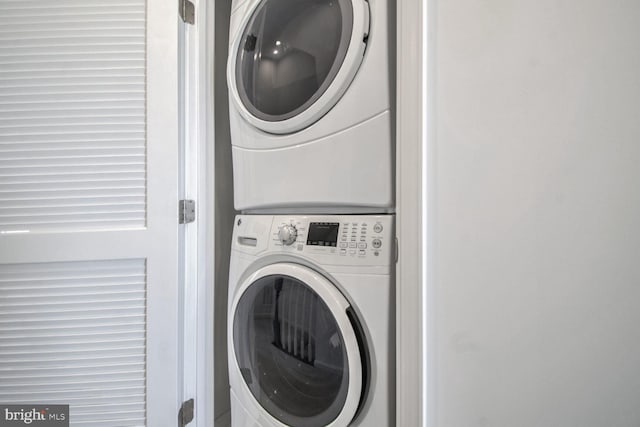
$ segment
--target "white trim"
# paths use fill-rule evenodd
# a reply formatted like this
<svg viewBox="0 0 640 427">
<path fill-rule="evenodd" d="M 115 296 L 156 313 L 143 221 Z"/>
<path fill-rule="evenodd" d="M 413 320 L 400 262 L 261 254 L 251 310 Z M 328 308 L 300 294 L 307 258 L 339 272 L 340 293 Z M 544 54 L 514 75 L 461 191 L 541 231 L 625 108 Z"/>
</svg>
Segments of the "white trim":
<svg viewBox="0 0 640 427">
<path fill-rule="evenodd" d="M 197 97 L 193 95 L 197 88 L 197 77 L 195 71 L 198 60 L 195 50 L 197 43 L 197 33 L 193 27 L 185 24 L 180 19 L 179 28 L 179 42 L 180 88 L 179 108 L 180 118 L 180 176 L 179 199 L 197 199 L 198 184 L 197 175 L 198 144 Z M 182 378 L 181 399 L 183 401 L 194 398 L 198 404 L 196 382 L 198 377 L 196 367 L 198 338 L 197 333 L 197 272 L 199 262 L 197 249 L 198 235 L 198 222 L 179 226 L 180 246 L 180 286 L 179 290 L 180 310 L 180 338 L 181 342 L 180 361 Z"/>
<path fill-rule="evenodd" d="M 429 85 L 425 77 L 427 72 L 426 43 L 427 2 L 399 1 L 397 7 L 397 57 L 398 61 L 397 88 L 397 233 L 399 244 L 399 254 L 396 291 L 397 307 L 396 343 L 397 347 L 396 421 L 399 426 L 426 426 L 429 415 L 427 401 L 427 332 L 430 326 L 426 322 L 425 310 L 427 302 L 427 275 L 430 260 L 427 256 L 427 238 L 430 234 L 427 213 L 431 170 L 426 170 L 428 149 L 426 119 L 427 112 L 426 93 Z"/>
<path fill-rule="evenodd" d="M 426 362 L 428 357 L 428 342 L 426 334 L 428 329 L 427 316 L 428 289 L 427 284 L 428 264 L 427 260 L 429 255 L 428 245 L 427 242 L 430 237 L 427 219 L 428 192 L 427 188 L 428 170 L 427 141 L 427 137 L 429 130 L 427 117 L 425 117 L 429 112 L 427 101 L 428 84 L 427 76 L 428 72 L 427 55 L 427 5 L 423 5 L 421 16 L 422 33 L 421 42 L 421 72 L 422 76 L 421 83 L 422 87 L 421 96 L 422 112 L 423 114 L 421 124 L 422 128 L 421 140 L 422 152 L 421 160 L 422 164 L 421 173 L 421 224 L 422 232 L 421 234 L 423 253 L 421 260 L 422 278 L 421 276 L 422 294 L 421 302 L 422 306 L 421 321 L 423 338 L 422 345 L 422 375 L 421 379 L 422 383 L 422 421 L 424 426 L 429 425 L 428 418 L 428 391 L 427 387 L 429 376 Z"/>
<path fill-rule="evenodd" d="M 364 0 L 352 0 L 353 12 L 353 25 L 351 37 L 345 58 L 337 74 L 324 93 L 308 108 L 295 116 L 285 120 L 274 122 L 265 121 L 257 118 L 246 109 L 239 96 L 236 81 L 236 56 L 245 28 L 261 0 L 256 0 L 247 9 L 229 52 L 227 75 L 227 80 L 234 107 L 245 120 L 260 130 L 275 134 L 286 134 L 295 132 L 305 128 L 316 122 L 322 117 L 338 102 L 353 80 L 363 60 L 366 44 L 363 39 L 369 33 L 370 13 L 368 5 Z"/>
<path fill-rule="evenodd" d="M 209 143 L 213 138 L 213 73 L 214 57 L 209 52 L 213 50 L 214 25 L 215 21 L 213 7 L 209 7 L 207 2 L 195 0 L 196 20 L 194 25 L 181 24 L 181 48 L 183 144 L 182 159 L 184 169 L 181 197 L 196 200 L 196 222 L 182 226 L 184 257 L 182 300 L 182 343 L 183 400 L 195 398 L 195 407 L 193 425 L 197 427 L 208 427 L 214 425 L 214 312 L 214 178 L 215 153 L 213 144 Z"/>
<path fill-rule="evenodd" d="M 435 361 L 435 296 L 436 270 L 435 266 L 437 233 L 435 209 L 436 197 L 436 166 L 437 162 L 436 135 L 436 76 L 435 69 L 436 63 L 435 56 L 436 30 L 436 0 L 426 0 L 423 7 L 421 19 L 422 29 L 422 54 L 423 114 L 422 118 L 423 128 L 422 142 L 423 152 L 423 171 L 422 175 L 423 195 L 423 206 L 422 215 L 424 232 L 422 245 L 425 251 L 423 258 L 423 297 L 422 302 L 423 346 L 422 362 L 423 366 L 423 394 L 422 398 L 423 414 L 423 425 L 431 427 L 436 426 L 436 384 L 434 371 Z"/>
<path fill-rule="evenodd" d="M 422 33 L 421 59 L 422 63 L 422 149 L 422 210 L 421 214 L 423 231 L 422 242 L 424 253 L 422 259 L 422 332 L 423 336 L 422 359 L 422 406 L 423 426 L 435 426 L 435 377 L 432 370 L 435 351 L 433 329 L 435 314 L 433 285 L 435 281 L 435 254 L 434 250 L 436 241 L 434 208 L 435 198 L 436 145 L 435 122 L 435 59 L 434 61 L 436 29 L 435 0 L 426 0 L 423 5 L 421 17 Z"/>
<path fill-rule="evenodd" d="M 80 242 L 67 241 L 61 254 L 72 255 L 71 248 L 82 248 L 83 256 L 105 259 L 90 251 L 91 247 L 119 248 L 119 257 L 126 258 L 131 251 L 136 252 L 136 247 L 144 249 L 144 255 L 147 259 L 147 283 L 155 286 L 147 286 L 147 421 L 147 425 L 160 425 L 169 417 L 176 417 L 180 403 L 180 374 L 177 370 L 180 350 L 178 338 L 179 309 L 175 299 L 179 293 L 177 210 L 168 210 L 167 206 L 175 205 L 178 192 L 177 177 L 179 170 L 175 156 L 178 150 L 179 127 L 178 122 L 178 69 L 177 4 L 150 0 L 147 4 L 146 45 L 146 67 L 147 89 L 146 97 L 147 131 L 146 139 L 147 161 L 147 228 L 139 233 L 140 238 L 134 238 L 132 232 L 123 232 L 121 237 L 115 232 L 89 233 L 79 233 L 75 236 Z M 41 242 L 32 242 L 29 248 L 48 248 Z M 99 243 L 90 240 L 92 235 L 97 236 L 101 234 Z M 159 399 L 152 397 L 159 392 L 168 398 Z M 153 254 L 161 252 L 167 255 L 162 258 Z M 159 244 L 165 246 L 161 251 L 155 251 Z M 56 235 L 51 233 L 50 238 L 56 239 Z M 155 321 L 163 318 L 163 324 Z M 168 403 L 175 399 L 174 405 Z M 13 250 L 17 248 L 9 243 Z"/>
<path fill-rule="evenodd" d="M 199 186 L 197 195 L 198 245 L 197 253 L 200 263 L 198 270 L 197 299 L 197 321 L 198 339 L 196 371 L 197 375 L 197 394 L 199 402 L 195 408 L 195 427 L 210 427 L 214 425 L 215 412 L 214 399 L 215 370 L 214 365 L 214 344 L 215 326 L 214 321 L 215 267 L 215 234 L 214 219 L 215 197 L 215 175 L 214 116 L 214 72 L 215 56 L 210 52 L 214 52 L 215 19 L 213 3 L 205 1 L 196 1 L 196 29 L 198 29 L 198 58 L 199 56 L 198 79 L 199 85 L 197 90 L 199 130 L 198 149 L 198 180 Z"/>
<path fill-rule="evenodd" d="M 346 353 L 349 373 L 347 396 L 343 407 L 339 414 L 327 427 L 347 427 L 357 411 L 362 391 L 363 368 L 360 356 L 360 351 L 356 334 L 346 313 L 350 305 L 346 299 L 334 285 L 320 274 L 304 266 L 288 263 L 275 263 L 261 268 L 246 278 L 237 289 L 229 312 L 235 313 L 239 301 L 246 290 L 261 278 L 272 275 L 283 275 L 295 278 L 311 287 L 314 291 L 327 306 L 336 322 L 343 339 Z M 230 354 L 235 354 L 233 335 L 233 320 L 230 315 L 228 326 L 229 345 L 231 350 Z M 287 427 L 268 413 L 259 403 L 255 402 L 264 417 L 269 420 L 275 425 Z M 236 371 L 237 375 L 241 376 L 235 357 L 231 364 Z"/>
</svg>

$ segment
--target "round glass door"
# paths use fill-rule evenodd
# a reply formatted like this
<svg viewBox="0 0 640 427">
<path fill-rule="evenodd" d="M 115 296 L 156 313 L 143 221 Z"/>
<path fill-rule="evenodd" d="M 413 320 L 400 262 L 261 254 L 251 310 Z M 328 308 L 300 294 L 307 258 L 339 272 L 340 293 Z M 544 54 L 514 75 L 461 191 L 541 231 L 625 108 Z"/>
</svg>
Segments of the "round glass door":
<svg viewBox="0 0 640 427">
<path fill-rule="evenodd" d="M 246 385 L 254 397 L 269 414 L 286 425 L 313 427 L 326 426 L 336 419 L 343 410 L 349 390 L 349 369 L 347 345 L 336 319 L 323 299 L 308 285 L 296 278 L 285 275 L 274 274 L 259 278 L 248 287 L 239 299 L 235 310 L 233 324 L 233 343 L 238 367 Z"/>
<path fill-rule="evenodd" d="M 347 54 L 353 27 L 353 8 L 350 0 L 261 0 L 246 25 L 238 46 L 235 68 L 237 89 L 241 102 L 250 114 L 261 120 L 269 122 L 282 121 L 295 116 L 309 108 L 327 89 L 338 73 Z"/>
</svg>

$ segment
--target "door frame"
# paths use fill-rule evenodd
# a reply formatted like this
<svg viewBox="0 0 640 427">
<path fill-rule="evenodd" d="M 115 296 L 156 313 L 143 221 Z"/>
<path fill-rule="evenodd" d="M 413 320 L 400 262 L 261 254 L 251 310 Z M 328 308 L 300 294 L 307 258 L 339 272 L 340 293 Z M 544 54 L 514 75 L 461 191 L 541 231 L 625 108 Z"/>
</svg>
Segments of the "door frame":
<svg viewBox="0 0 640 427">
<path fill-rule="evenodd" d="M 196 203 L 195 222 L 182 226 L 180 234 L 182 255 L 180 272 L 183 285 L 181 291 L 181 315 L 180 334 L 183 347 L 180 356 L 183 400 L 194 399 L 194 417 L 191 425 L 198 427 L 209 427 L 214 425 L 215 412 L 214 403 L 214 347 L 215 285 L 215 266 L 217 254 L 215 250 L 215 197 L 216 175 L 213 167 L 215 163 L 213 106 L 213 86 L 214 56 L 209 53 L 213 51 L 215 25 L 213 5 L 205 1 L 193 0 L 196 11 L 194 25 L 180 21 L 179 59 L 180 63 L 180 125 L 182 181 L 180 187 L 180 199 L 193 199 Z"/>
<path fill-rule="evenodd" d="M 396 162 L 397 232 L 399 254 L 396 275 L 396 299 L 397 303 L 396 334 L 397 349 L 396 354 L 396 421 L 398 426 L 432 426 L 435 418 L 431 410 L 434 397 L 431 368 L 432 346 L 432 303 L 434 271 L 434 219 L 428 206 L 432 206 L 435 194 L 435 143 L 433 122 L 434 88 L 433 62 L 435 29 L 435 0 L 418 1 L 397 1 L 397 107 Z"/>
<path fill-rule="evenodd" d="M 396 273 L 396 299 L 397 303 L 396 334 L 397 341 L 396 418 L 397 425 L 434 426 L 435 415 L 432 410 L 435 399 L 432 366 L 433 344 L 433 304 L 435 219 L 427 207 L 433 205 L 435 198 L 435 159 L 434 96 L 426 96 L 435 93 L 434 61 L 436 0 L 427 0 L 419 2 L 398 1 L 396 14 L 397 32 L 397 104 L 396 163 L 397 231 L 399 256 Z M 214 304 L 214 288 L 228 285 L 214 281 L 214 260 L 222 256 L 214 251 L 216 240 L 228 239 L 223 229 L 215 229 L 214 212 L 233 218 L 233 207 L 224 212 L 219 202 L 232 200 L 232 189 L 224 197 L 214 191 L 216 175 L 211 166 L 217 164 L 213 144 L 214 66 L 219 69 L 221 64 L 214 64 L 214 55 L 207 55 L 214 50 L 214 22 L 221 18 L 214 15 L 214 7 L 204 1 L 196 0 L 196 27 L 205 29 L 191 31 L 190 54 L 210 59 L 199 63 L 198 81 L 201 89 L 190 99 L 200 118 L 196 125 L 201 129 L 197 139 L 199 146 L 199 179 L 210 184 L 199 188 L 197 208 L 198 228 L 198 256 L 205 261 L 197 281 L 198 307 L 197 311 L 198 345 L 196 370 L 200 379 L 196 409 L 195 425 L 201 427 L 214 425 L 214 386 L 214 316 L 226 315 L 223 304 Z M 228 425 L 229 420 L 218 418 L 216 425 Z"/>
</svg>

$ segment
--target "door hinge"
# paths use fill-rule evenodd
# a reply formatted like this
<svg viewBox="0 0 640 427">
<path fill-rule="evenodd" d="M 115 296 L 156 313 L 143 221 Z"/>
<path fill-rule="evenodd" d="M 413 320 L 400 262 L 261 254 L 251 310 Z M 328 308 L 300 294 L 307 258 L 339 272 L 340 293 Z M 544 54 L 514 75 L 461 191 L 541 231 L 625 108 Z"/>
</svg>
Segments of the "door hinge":
<svg viewBox="0 0 640 427">
<path fill-rule="evenodd" d="M 190 223 L 195 221 L 195 200 L 179 200 L 179 224 L 183 224 Z"/>
<path fill-rule="evenodd" d="M 193 3 L 189 0 L 179 0 L 179 13 L 182 20 L 186 23 L 194 25 L 195 21 L 195 7 Z"/>
<path fill-rule="evenodd" d="M 181 406 L 178 416 L 178 426 L 183 427 L 188 424 L 193 420 L 194 416 L 194 400 L 193 398 L 184 402 Z"/>
</svg>

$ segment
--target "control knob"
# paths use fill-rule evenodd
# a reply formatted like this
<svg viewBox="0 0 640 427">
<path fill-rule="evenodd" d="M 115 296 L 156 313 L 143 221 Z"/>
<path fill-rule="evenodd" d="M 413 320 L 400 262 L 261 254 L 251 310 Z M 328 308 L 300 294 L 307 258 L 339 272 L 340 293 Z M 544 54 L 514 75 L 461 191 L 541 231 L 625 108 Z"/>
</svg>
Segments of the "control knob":
<svg viewBox="0 0 640 427">
<path fill-rule="evenodd" d="M 292 245 L 296 241 L 297 235 L 297 230 L 294 224 L 287 224 L 280 227 L 278 232 L 278 236 L 280 240 L 283 244 L 287 246 Z"/>
</svg>

